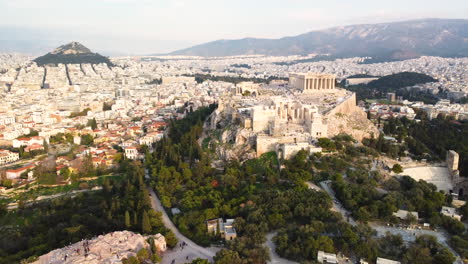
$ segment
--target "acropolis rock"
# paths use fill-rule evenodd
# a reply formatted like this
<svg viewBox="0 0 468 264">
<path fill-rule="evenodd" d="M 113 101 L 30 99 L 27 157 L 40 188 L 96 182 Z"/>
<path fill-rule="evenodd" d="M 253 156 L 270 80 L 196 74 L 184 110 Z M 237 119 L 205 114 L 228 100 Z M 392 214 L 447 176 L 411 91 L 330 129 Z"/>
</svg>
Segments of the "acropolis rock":
<svg viewBox="0 0 468 264">
<path fill-rule="evenodd" d="M 317 144 L 318 139 L 326 137 L 330 138 L 339 134 L 345 133 L 361 141 L 364 137 L 378 136 L 378 130 L 367 118 L 366 112 L 356 105 L 356 93 L 335 87 L 335 76 L 330 74 L 292 73 L 290 77 L 289 86 L 281 88 L 265 85 L 258 88 L 258 93 L 242 95 L 236 91 L 220 100 L 218 109 L 211 116 L 205 127 L 213 132 L 210 138 L 217 147 L 216 152 L 221 160 L 229 160 L 232 156 L 242 160 L 248 157 L 258 157 L 267 152 L 276 152 L 280 159 L 288 159 L 294 156 L 299 150 L 305 150 L 311 153 L 323 150 Z"/>
</svg>

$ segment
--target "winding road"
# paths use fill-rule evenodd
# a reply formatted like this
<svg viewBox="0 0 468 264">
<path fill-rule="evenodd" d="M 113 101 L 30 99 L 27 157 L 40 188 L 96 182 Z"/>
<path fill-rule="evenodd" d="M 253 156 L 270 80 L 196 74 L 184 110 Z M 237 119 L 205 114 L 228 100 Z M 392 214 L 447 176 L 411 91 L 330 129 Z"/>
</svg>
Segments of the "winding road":
<svg viewBox="0 0 468 264">
<path fill-rule="evenodd" d="M 179 232 L 177 228 L 173 223 L 167 214 L 162 205 L 159 199 L 152 188 L 148 187 L 148 190 L 151 196 L 151 203 L 154 210 L 162 212 L 162 218 L 164 225 L 172 231 L 178 239 L 179 243 L 185 242 L 186 244 L 183 249 L 178 245 L 174 249 L 166 251 L 163 256 L 162 264 L 171 264 L 174 259 L 175 264 L 191 262 L 193 259 L 200 258 L 207 259 L 211 262 L 213 262 L 213 258 L 217 251 L 201 247 Z"/>
</svg>

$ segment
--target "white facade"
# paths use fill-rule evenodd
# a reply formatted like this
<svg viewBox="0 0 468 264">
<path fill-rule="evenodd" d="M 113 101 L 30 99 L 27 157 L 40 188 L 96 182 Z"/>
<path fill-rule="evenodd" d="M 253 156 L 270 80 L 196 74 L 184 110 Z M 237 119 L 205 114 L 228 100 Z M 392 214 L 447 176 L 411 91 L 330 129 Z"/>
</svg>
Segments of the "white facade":
<svg viewBox="0 0 468 264">
<path fill-rule="evenodd" d="M 450 217 L 459 221 L 461 221 L 462 217 L 463 216 L 457 213 L 455 208 L 444 206 L 443 206 L 441 210 L 441 214 L 446 216 Z"/>
<path fill-rule="evenodd" d="M 399 264 L 402 262 L 396 261 L 395 261 L 383 258 L 377 258 L 376 264 Z"/>
<path fill-rule="evenodd" d="M 138 151 L 136 147 L 128 147 L 126 148 L 125 149 L 125 157 L 129 159 L 137 159 L 139 155 L 138 156 Z"/>
<path fill-rule="evenodd" d="M 44 139 L 45 138 L 38 136 L 34 136 L 36 137 L 24 138 L 14 139 L 13 142 L 13 147 L 15 148 L 19 148 L 23 146 L 30 146 L 34 144 L 36 144 L 43 145 Z"/>
<path fill-rule="evenodd" d="M 326 253 L 322 251 L 318 251 L 317 257 L 317 261 L 320 263 L 329 264 L 337 264 L 338 262 L 336 254 L 328 253 Z"/>
<path fill-rule="evenodd" d="M 6 150 L 0 150 L 0 165 L 2 165 L 13 162 L 19 160 L 19 154 L 17 153 Z"/>
</svg>

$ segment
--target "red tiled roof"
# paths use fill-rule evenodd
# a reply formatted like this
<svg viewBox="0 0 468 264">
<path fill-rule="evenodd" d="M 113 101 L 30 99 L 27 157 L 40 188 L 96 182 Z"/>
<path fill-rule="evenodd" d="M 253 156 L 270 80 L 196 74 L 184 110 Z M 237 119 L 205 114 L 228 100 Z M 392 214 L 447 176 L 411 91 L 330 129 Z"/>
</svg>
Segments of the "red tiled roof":
<svg viewBox="0 0 468 264">
<path fill-rule="evenodd" d="M 30 169 L 34 168 L 36 166 L 32 165 L 30 165 L 16 169 L 7 170 L 6 172 L 11 172 L 16 173 Z"/>
</svg>

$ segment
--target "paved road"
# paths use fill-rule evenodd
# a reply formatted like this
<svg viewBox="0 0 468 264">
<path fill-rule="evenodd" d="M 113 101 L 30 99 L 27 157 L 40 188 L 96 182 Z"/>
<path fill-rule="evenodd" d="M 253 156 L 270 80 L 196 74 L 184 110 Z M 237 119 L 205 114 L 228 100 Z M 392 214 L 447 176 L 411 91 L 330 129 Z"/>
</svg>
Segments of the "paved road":
<svg viewBox="0 0 468 264">
<path fill-rule="evenodd" d="M 275 264 L 297 264 L 299 263 L 295 262 L 282 258 L 276 253 L 275 249 L 276 247 L 273 241 L 272 240 L 275 235 L 276 237 L 277 232 L 272 232 L 267 234 L 267 240 L 265 244 L 263 245 L 266 246 L 269 250 L 269 251 L 271 259 L 268 263 Z"/>
<path fill-rule="evenodd" d="M 160 201 L 152 188 L 148 187 L 148 190 L 151 196 L 151 200 L 152 206 L 154 210 L 162 212 L 162 218 L 164 225 L 172 231 L 178 239 L 179 243 L 184 242 L 187 244 L 183 250 L 178 244 L 173 250 L 169 250 L 164 253 L 163 257 L 162 264 L 170 264 L 174 259 L 176 264 L 189 262 L 196 258 L 200 258 L 207 259 L 211 262 L 213 261 L 213 257 L 216 253 L 216 250 L 209 249 L 201 247 L 179 232 L 177 228 L 173 223 L 167 214 L 162 205 Z"/>
<path fill-rule="evenodd" d="M 349 223 L 354 226 L 358 225 L 357 224 L 355 220 L 351 217 L 351 215 L 344 207 L 336 197 L 334 192 L 330 186 L 328 185 L 332 182 L 328 181 L 322 181 L 324 182 L 320 182 L 320 184 L 323 190 L 328 193 L 331 198 L 332 198 L 333 204 L 333 210 L 334 210 L 342 214 L 343 218 Z M 311 188 L 310 185 L 309 188 Z"/>
</svg>

